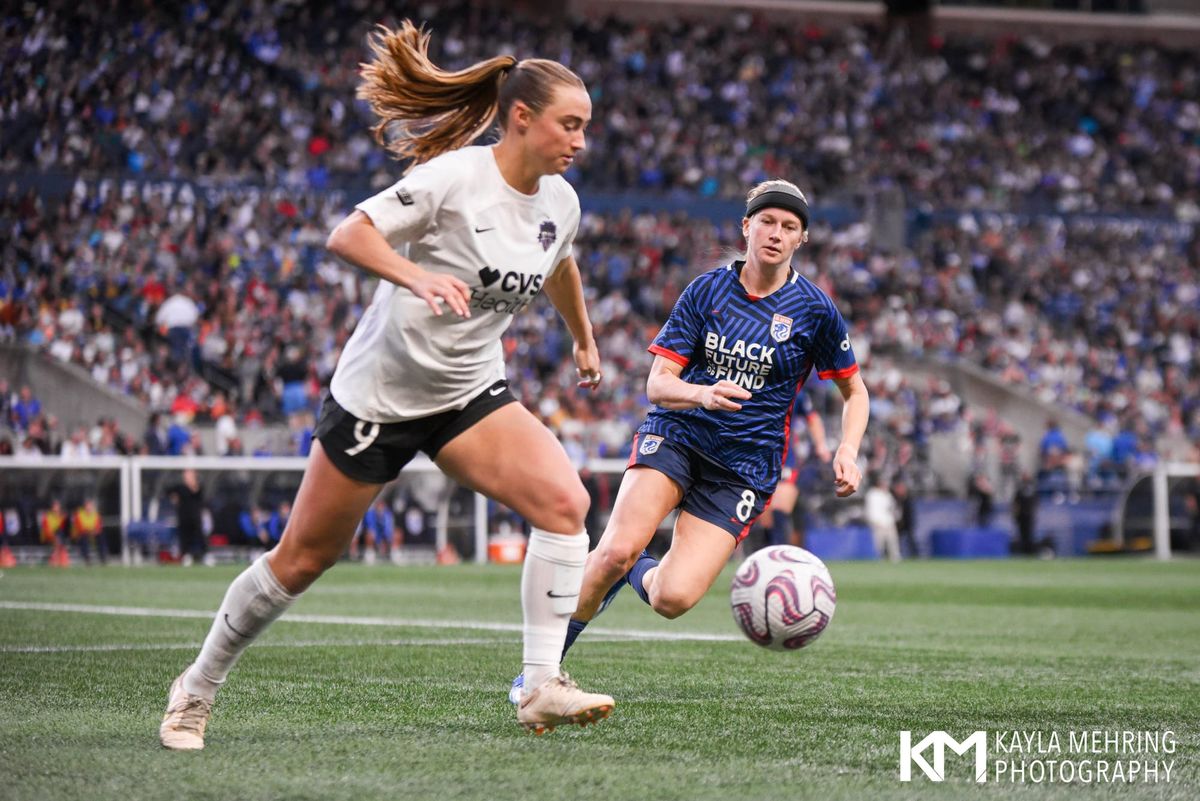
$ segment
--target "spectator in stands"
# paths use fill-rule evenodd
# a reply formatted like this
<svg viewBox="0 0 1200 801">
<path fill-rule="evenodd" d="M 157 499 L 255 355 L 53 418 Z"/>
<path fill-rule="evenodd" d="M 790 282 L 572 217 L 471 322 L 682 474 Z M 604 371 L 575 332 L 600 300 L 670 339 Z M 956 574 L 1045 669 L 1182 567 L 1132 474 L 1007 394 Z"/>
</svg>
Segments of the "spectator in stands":
<svg viewBox="0 0 1200 801">
<path fill-rule="evenodd" d="M 51 547 L 51 553 L 49 563 L 53 566 L 66 566 L 69 562 L 66 549 L 68 520 L 60 500 L 55 498 L 48 509 L 42 513 L 40 521 L 40 542 Z"/>
<path fill-rule="evenodd" d="M 20 511 L 15 507 L 6 507 L 0 517 L 0 566 L 7 568 L 16 567 L 16 561 L 11 549 L 21 534 L 22 525 Z"/>
<path fill-rule="evenodd" d="M 164 421 L 164 415 L 159 412 L 152 412 L 145 432 L 143 436 L 143 446 L 147 455 L 156 456 L 167 455 L 170 451 L 170 442 L 168 436 L 168 428 Z"/>
<path fill-rule="evenodd" d="M 33 394 L 31 387 L 26 384 L 21 387 L 17 401 L 13 404 L 12 411 L 15 422 L 18 431 L 28 431 L 30 427 L 42 414 L 42 406 L 40 402 Z"/>
<path fill-rule="evenodd" d="M 94 549 L 100 564 L 107 564 L 107 546 L 103 539 L 103 521 L 98 511 L 96 499 L 89 497 L 74 512 L 71 519 L 71 536 L 79 549 L 81 557 L 87 565 L 92 564 L 92 553 Z"/>
<path fill-rule="evenodd" d="M 58 417 L 52 414 L 44 414 L 41 419 L 44 420 L 44 434 L 48 449 L 47 453 L 56 454 L 61 452 L 62 445 L 64 441 L 64 430 Z"/>
<path fill-rule="evenodd" d="M 1113 458 L 1115 419 L 1112 415 L 1108 414 L 1096 420 L 1085 436 L 1084 443 L 1088 461 L 1087 468 L 1089 477 L 1102 481 L 1115 473 L 1115 464 Z"/>
<path fill-rule="evenodd" d="M 365 549 L 363 553 L 364 562 L 373 563 L 377 554 L 386 558 L 391 554 L 394 544 L 396 527 L 394 514 L 382 498 L 377 498 L 365 515 L 362 525 Z"/>
<path fill-rule="evenodd" d="M 180 290 L 168 297 L 155 312 L 155 323 L 166 338 L 170 348 L 171 360 L 174 365 L 183 365 L 192 363 L 192 352 L 196 337 L 196 326 L 199 319 L 201 310 L 194 297 L 195 292 L 190 284 L 185 284 Z"/>
<path fill-rule="evenodd" d="M 227 401 L 224 393 L 217 392 L 209 414 L 215 421 L 215 453 L 219 456 L 225 456 L 230 455 L 231 443 L 238 440 L 238 429 L 236 421 L 236 407 Z"/>
<path fill-rule="evenodd" d="M 21 457 L 36 457 L 44 455 L 44 453 L 39 446 L 37 440 L 31 435 L 26 435 L 14 449 L 14 455 Z"/>
<path fill-rule="evenodd" d="M 268 549 L 274 547 L 280 540 L 290 518 L 291 512 L 291 502 L 283 499 L 276 508 L 263 522 L 258 531 L 260 543 Z"/>
<path fill-rule="evenodd" d="M 1042 470 L 1050 472 L 1061 470 L 1065 467 L 1065 461 L 1070 448 L 1066 438 L 1057 419 L 1051 418 L 1046 421 L 1045 431 L 1039 445 L 1039 450 Z"/>
<path fill-rule="evenodd" d="M 977 469 L 970 476 L 967 489 L 968 499 L 974 508 L 975 516 L 974 524 L 981 528 L 986 528 L 991 524 L 994 508 L 994 490 L 990 481 L 983 469 Z"/>
<path fill-rule="evenodd" d="M 886 482 L 878 475 L 873 475 L 870 485 L 864 497 L 864 515 L 873 537 L 876 550 L 880 557 L 895 562 L 901 560 L 900 545 L 897 525 L 899 511 L 896 501 Z"/>
<path fill-rule="evenodd" d="M 897 511 L 896 527 L 900 544 L 907 544 L 910 556 L 917 557 L 920 553 L 915 538 L 915 504 L 910 486 L 902 474 L 897 476 L 892 485 L 892 493 Z"/>
<path fill-rule="evenodd" d="M 1124 475 L 1136 463 L 1139 450 L 1139 439 L 1137 431 L 1137 423 L 1134 415 L 1127 413 L 1121 417 L 1119 430 L 1113 439 L 1112 448 L 1112 459 Z"/>
<path fill-rule="evenodd" d="M 252 546 L 253 550 L 260 553 L 260 546 L 265 545 L 262 533 L 264 527 L 269 516 L 259 505 L 255 504 L 250 508 L 241 512 L 239 516 L 239 528 L 245 542 Z"/>
<path fill-rule="evenodd" d="M 1015 549 L 1018 553 L 1029 555 L 1034 553 L 1035 547 L 1036 514 L 1039 495 L 1036 483 L 1028 471 L 1023 471 L 1012 501 L 1012 513 L 1018 537 Z"/>
<path fill-rule="evenodd" d="M 0 427 L 16 428 L 15 410 L 14 408 L 16 399 L 6 378 L 0 378 Z M 3 302 L 3 293 L 0 293 L 0 302 Z"/>
<path fill-rule="evenodd" d="M 77 427 L 72 433 L 70 439 L 62 444 L 60 454 L 64 461 L 73 461 L 89 459 L 93 454 L 87 438 L 87 431 L 82 427 Z"/>
<path fill-rule="evenodd" d="M 51 440 L 46 428 L 46 424 L 40 416 L 32 420 L 29 424 L 27 435 L 23 441 L 22 446 L 18 451 L 18 455 L 49 455 L 53 453 Z"/>
<path fill-rule="evenodd" d="M 204 493 L 195 470 L 186 469 L 182 471 L 181 482 L 170 490 L 170 498 L 176 510 L 178 539 L 182 561 L 185 566 L 204 561 L 207 551 L 207 543 L 203 528 Z"/>
<path fill-rule="evenodd" d="M 312 414 L 306 408 L 293 414 L 288 417 L 288 424 L 292 450 L 292 454 L 306 457 L 310 454 L 313 440 L 315 423 Z"/>
<path fill-rule="evenodd" d="M 167 431 L 167 454 L 174 456 L 182 455 L 192 444 L 193 433 L 189 427 L 192 421 L 192 413 L 185 411 L 174 413 L 172 422 Z"/>
</svg>

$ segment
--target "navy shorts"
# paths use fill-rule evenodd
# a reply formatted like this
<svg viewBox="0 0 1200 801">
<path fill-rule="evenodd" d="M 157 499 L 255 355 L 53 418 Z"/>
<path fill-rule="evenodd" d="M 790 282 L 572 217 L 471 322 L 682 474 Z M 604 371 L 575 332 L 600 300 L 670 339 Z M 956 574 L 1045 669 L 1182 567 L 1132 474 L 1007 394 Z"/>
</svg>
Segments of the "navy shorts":
<svg viewBox="0 0 1200 801">
<path fill-rule="evenodd" d="M 654 469 L 674 480 L 683 489 L 683 498 L 678 508 L 727 531 L 740 543 L 748 534 L 755 521 L 761 514 L 769 501 L 752 488 L 737 474 L 689 447 L 675 443 L 660 435 L 637 433 L 634 438 L 632 451 L 627 470 L 637 465 Z"/>
<path fill-rule="evenodd" d="M 402 469 L 421 450 L 432 459 L 451 440 L 497 409 L 516 400 L 505 380 L 496 382 L 473 399 L 462 409 L 448 411 L 415 420 L 391 423 L 377 423 L 359 420 L 347 411 L 329 393 L 323 405 L 314 435 L 321 443 L 326 456 L 347 477 L 361 482 L 383 484 L 395 479 Z"/>
</svg>

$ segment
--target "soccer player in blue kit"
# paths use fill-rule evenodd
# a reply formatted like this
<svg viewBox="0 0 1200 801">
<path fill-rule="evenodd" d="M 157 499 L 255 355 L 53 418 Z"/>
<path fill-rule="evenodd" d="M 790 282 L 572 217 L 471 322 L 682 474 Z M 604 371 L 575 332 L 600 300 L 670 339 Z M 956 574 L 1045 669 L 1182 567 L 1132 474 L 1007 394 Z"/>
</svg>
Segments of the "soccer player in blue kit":
<svg viewBox="0 0 1200 801">
<path fill-rule="evenodd" d="M 796 456 L 796 449 L 789 447 L 786 452 L 780 479 L 769 503 L 770 516 L 765 524 L 766 534 L 766 546 L 790 544 L 792 535 L 792 514 L 799 495 L 799 480 L 801 465 Z M 813 456 L 823 466 L 830 462 L 831 456 L 826 443 L 826 434 L 823 421 L 806 392 L 802 390 L 797 392 L 793 409 L 792 424 L 801 420 L 808 433 Z M 792 435 L 790 427 L 787 436 L 790 444 Z"/>
<path fill-rule="evenodd" d="M 793 255 L 808 238 L 809 209 L 804 193 L 787 180 L 763 181 L 748 193 L 742 232 L 748 246 L 744 258 L 700 275 L 687 286 L 649 350 L 655 357 L 647 383 L 647 396 L 654 406 L 638 430 L 609 522 L 599 543 L 588 557 L 579 603 L 571 619 L 563 655 L 591 620 L 626 582 L 660 615 L 674 619 L 693 607 L 709 589 L 774 492 L 782 471 L 794 398 L 814 367 L 822 379 L 833 379 L 843 398 L 842 439 L 833 459 L 836 495 L 846 498 L 858 489 L 862 476 L 856 460 L 869 415 L 869 399 L 851 345 L 846 323 L 829 296 L 790 268 Z M 679 511 L 670 548 L 660 563 L 644 551 L 662 520 L 676 507 Z M 510 698 L 518 695 L 523 677 L 518 675 Z"/>
</svg>

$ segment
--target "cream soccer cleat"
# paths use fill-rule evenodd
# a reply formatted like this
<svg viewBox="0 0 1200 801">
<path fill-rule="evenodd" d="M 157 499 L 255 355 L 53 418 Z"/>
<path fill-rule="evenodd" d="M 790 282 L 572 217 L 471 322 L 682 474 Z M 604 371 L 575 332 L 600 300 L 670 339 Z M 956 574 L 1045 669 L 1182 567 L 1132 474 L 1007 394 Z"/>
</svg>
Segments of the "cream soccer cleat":
<svg viewBox="0 0 1200 801">
<path fill-rule="evenodd" d="M 553 730 L 560 725 L 574 724 L 584 726 L 608 717 L 616 705 L 610 696 L 584 692 L 565 672 L 553 678 L 523 696 L 518 706 L 517 715 L 518 722 L 527 730 L 537 735 Z"/>
<path fill-rule="evenodd" d="M 168 705 L 160 727 L 160 741 L 165 748 L 176 750 L 203 750 L 205 729 L 211 713 L 212 702 L 200 696 L 188 694 L 182 684 L 183 673 L 172 682 L 169 694 Z"/>
</svg>

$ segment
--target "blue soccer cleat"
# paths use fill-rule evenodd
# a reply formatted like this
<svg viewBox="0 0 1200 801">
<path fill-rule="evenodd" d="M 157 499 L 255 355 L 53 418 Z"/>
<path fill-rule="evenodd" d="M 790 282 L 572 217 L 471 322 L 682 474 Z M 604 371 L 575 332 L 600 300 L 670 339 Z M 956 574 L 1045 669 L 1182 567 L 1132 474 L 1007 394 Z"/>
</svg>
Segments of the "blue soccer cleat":
<svg viewBox="0 0 1200 801">
<path fill-rule="evenodd" d="M 523 694 L 524 676 L 523 671 L 513 679 L 508 695 L 509 702 L 515 706 L 519 705 Z"/>
</svg>

